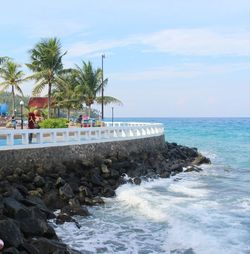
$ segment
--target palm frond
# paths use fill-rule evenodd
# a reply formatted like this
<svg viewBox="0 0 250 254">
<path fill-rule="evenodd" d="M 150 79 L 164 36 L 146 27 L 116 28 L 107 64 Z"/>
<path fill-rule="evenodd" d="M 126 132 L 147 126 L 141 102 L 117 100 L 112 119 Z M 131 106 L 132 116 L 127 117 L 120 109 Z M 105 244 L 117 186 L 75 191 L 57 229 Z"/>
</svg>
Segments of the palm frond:
<svg viewBox="0 0 250 254">
<path fill-rule="evenodd" d="M 114 97 L 110 96 L 105 96 L 104 95 L 103 100 L 104 105 L 113 104 L 117 104 L 121 106 L 124 104 L 118 99 Z M 97 96 L 95 100 L 97 104 L 102 104 L 102 97 L 100 96 L 98 98 Z"/>
<path fill-rule="evenodd" d="M 32 94 L 36 96 L 36 95 L 40 95 L 43 90 L 44 90 L 46 85 L 47 85 L 47 82 L 43 80 L 38 83 L 36 83 L 34 88 L 32 92 Z"/>
</svg>

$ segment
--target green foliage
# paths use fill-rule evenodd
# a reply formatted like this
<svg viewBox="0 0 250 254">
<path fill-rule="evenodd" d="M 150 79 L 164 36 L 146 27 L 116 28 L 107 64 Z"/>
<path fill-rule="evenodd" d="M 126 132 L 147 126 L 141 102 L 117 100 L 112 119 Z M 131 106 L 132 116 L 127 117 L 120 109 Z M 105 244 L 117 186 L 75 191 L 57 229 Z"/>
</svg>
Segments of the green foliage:
<svg viewBox="0 0 250 254">
<path fill-rule="evenodd" d="M 42 128 L 67 128 L 68 126 L 68 120 L 64 118 L 49 118 L 51 119 L 46 119 L 39 123 L 39 126 Z"/>
<path fill-rule="evenodd" d="M 30 63 L 25 65 L 34 73 L 28 78 L 36 81 L 35 87 L 33 90 L 33 95 L 40 95 L 46 86 L 48 89 L 48 116 L 50 119 L 51 97 L 51 93 L 52 87 L 60 86 L 62 81 L 59 76 L 59 72 L 63 70 L 62 58 L 67 52 L 61 53 L 61 44 L 59 39 L 55 38 L 51 38 L 49 39 L 44 39 L 37 43 L 34 48 L 29 51 L 30 55 Z"/>
<path fill-rule="evenodd" d="M 12 110 L 13 112 L 12 105 L 12 94 L 9 92 L 0 92 L 0 104 L 6 103 L 9 106 L 9 110 L 8 114 L 11 114 Z M 24 96 L 22 97 L 18 95 L 16 95 L 15 97 L 16 107 L 16 111 L 17 109 L 16 115 L 19 116 L 20 114 L 20 110 L 21 106 L 20 105 L 20 101 L 24 101 L 24 111 L 27 115 L 28 114 L 28 110 L 26 113 L 26 107 L 28 106 L 29 96 Z"/>
<path fill-rule="evenodd" d="M 10 121 L 6 123 L 6 128 L 13 128 L 14 127 L 11 121 Z"/>
<path fill-rule="evenodd" d="M 15 99 L 16 93 L 22 94 L 20 95 L 23 96 L 23 93 L 20 87 L 20 85 L 24 80 L 24 74 L 20 69 L 20 65 L 10 60 L 6 60 L 2 65 L 0 68 L 0 77 L 4 80 L 0 82 L 0 89 L 1 91 L 5 91 L 11 88 L 12 92 L 12 111 L 13 115 L 15 115 L 15 111 L 14 111 L 16 106 Z"/>
</svg>

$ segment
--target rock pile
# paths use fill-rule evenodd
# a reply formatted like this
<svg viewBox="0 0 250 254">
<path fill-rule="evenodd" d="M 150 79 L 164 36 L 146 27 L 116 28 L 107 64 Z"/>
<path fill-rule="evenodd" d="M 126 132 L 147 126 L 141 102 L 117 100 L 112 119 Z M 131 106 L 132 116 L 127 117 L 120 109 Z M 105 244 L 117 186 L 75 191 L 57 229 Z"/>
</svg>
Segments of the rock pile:
<svg viewBox="0 0 250 254">
<path fill-rule="evenodd" d="M 71 249 L 66 245 L 60 242 L 48 220 L 55 218 L 56 223 L 60 224 L 69 221 L 75 222 L 78 227 L 81 226 L 71 217 L 75 215 L 88 216 L 89 214 L 87 207 L 104 203 L 102 197 L 111 197 L 115 195 L 115 189 L 120 185 L 129 181 L 135 184 L 140 184 L 142 179 L 161 177 L 166 178 L 181 172 L 184 170 L 188 172 L 193 171 L 199 172 L 201 169 L 197 166 L 203 163 L 210 163 L 210 160 L 198 153 L 196 148 L 190 148 L 172 143 L 166 143 L 164 150 L 147 153 L 131 154 L 127 157 L 119 155 L 108 158 L 95 157 L 94 162 L 82 161 L 66 161 L 43 167 L 35 165 L 31 168 L 18 168 L 12 169 L 2 168 L 0 171 L 0 239 L 2 239 L 5 245 L 4 249 L 0 253 L 11 254 L 76 254 L 80 252 Z M 52 212 L 60 208 L 60 213 L 56 215 Z"/>
</svg>

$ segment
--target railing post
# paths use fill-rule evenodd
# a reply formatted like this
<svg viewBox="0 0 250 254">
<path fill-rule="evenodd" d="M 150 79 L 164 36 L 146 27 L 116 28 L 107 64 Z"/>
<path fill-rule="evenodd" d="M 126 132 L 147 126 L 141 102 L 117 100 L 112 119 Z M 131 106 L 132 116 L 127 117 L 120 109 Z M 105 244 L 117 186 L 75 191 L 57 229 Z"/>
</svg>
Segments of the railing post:
<svg viewBox="0 0 250 254">
<path fill-rule="evenodd" d="M 14 134 L 12 133 L 8 133 L 7 136 L 7 145 L 11 145 L 10 146 L 14 145 Z"/>
<path fill-rule="evenodd" d="M 25 145 L 29 143 L 28 134 L 29 133 L 22 133 L 22 144 L 23 144 Z"/>
<path fill-rule="evenodd" d="M 56 143 L 57 139 L 56 141 L 57 133 L 54 131 L 53 130 L 50 134 L 51 140 L 52 143 Z"/>
<path fill-rule="evenodd" d="M 68 142 L 69 138 L 69 134 L 67 129 L 66 131 L 63 132 L 63 136 L 64 142 Z"/>
</svg>

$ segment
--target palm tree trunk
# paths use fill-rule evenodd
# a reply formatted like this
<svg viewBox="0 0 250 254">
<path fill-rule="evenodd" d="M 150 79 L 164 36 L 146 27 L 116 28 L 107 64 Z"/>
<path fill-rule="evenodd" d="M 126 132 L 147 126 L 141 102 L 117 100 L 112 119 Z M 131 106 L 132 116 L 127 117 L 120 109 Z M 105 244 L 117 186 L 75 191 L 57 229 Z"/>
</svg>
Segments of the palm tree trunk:
<svg viewBox="0 0 250 254">
<path fill-rule="evenodd" d="M 67 118 L 69 121 L 70 115 L 70 108 L 68 108 L 67 111 Z"/>
<path fill-rule="evenodd" d="M 14 117 L 16 112 L 15 111 L 15 92 L 13 84 L 12 86 L 12 105 L 13 111 L 13 115 Z"/>
<path fill-rule="evenodd" d="M 50 118 L 51 114 L 50 115 L 51 103 L 51 83 L 49 83 L 48 86 L 48 118 Z"/>
<path fill-rule="evenodd" d="M 88 114 L 88 115 L 90 119 L 91 109 L 91 105 L 89 105 Z"/>
<path fill-rule="evenodd" d="M 89 105 L 88 112 L 88 116 L 90 119 L 91 111 L 91 105 Z"/>
</svg>

